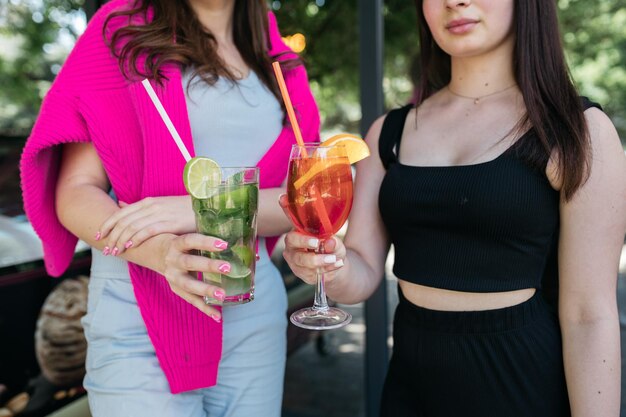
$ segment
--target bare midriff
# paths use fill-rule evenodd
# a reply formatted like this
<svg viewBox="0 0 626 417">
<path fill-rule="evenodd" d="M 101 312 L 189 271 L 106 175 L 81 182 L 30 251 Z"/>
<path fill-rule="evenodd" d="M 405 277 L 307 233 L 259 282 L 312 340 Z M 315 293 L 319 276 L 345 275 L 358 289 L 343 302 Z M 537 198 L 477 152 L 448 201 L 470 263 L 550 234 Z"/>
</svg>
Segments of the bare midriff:
<svg viewBox="0 0 626 417">
<path fill-rule="evenodd" d="M 399 279 L 398 282 L 406 299 L 412 303 L 418 306 L 433 310 L 448 311 L 474 311 L 498 309 L 513 306 L 524 302 L 531 298 L 535 293 L 537 289 L 532 288 L 503 292 L 480 293 L 456 291 L 436 288 L 424 286 L 412 283 Z"/>
</svg>

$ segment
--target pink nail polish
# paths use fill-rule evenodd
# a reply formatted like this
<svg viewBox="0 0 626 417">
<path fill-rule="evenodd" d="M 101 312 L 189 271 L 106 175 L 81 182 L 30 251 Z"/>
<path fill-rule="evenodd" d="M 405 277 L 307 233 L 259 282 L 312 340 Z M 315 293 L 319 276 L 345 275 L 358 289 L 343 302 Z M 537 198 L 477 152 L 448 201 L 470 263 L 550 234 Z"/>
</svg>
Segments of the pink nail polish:
<svg viewBox="0 0 626 417">
<path fill-rule="evenodd" d="M 211 318 L 218 323 L 221 323 L 221 316 L 219 314 L 215 313 L 214 313 L 210 315 Z"/>
<path fill-rule="evenodd" d="M 98 231 L 95 236 L 95 240 L 98 241 L 96 240 L 100 240 L 101 236 L 102 236 L 100 231 Z"/>
<path fill-rule="evenodd" d="M 126 242 L 124 246 L 126 250 L 127 249 L 128 249 L 133 246 L 133 242 L 129 240 L 129 241 Z"/>
<path fill-rule="evenodd" d="M 214 295 L 215 298 L 220 301 L 223 301 L 225 297 L 225 293 L 221 290 L 215 290 L 213 295 Z"/>
<path fill-rule="evenodd" d="M 219 240 L 219 239 L 215 241 L 214 246 L 219 249 L 225 249 L 228 247 L 228 243 L 222 240 Z"/>
<path fill-rule="evenodd" d="M 231 268 L 229 264 L 225 263 L 218 267 L 218 269 L 220 272 L 225 274 L 230 272 L 231 270 Z"/>
<path fill-rule="evenodd" d="M 109 247 L 107 246 L 105 246 L 102 253 L 106 256 L 110 254 L 110 252 L 111 252 Z"/>
<path fill-rule="evenodd" d="M 116 247 L 115 246 L 111 252 L 111 255 L 116 256 L 117 256 L 118 252 L 119 254 L 119 249 Z"/>
</svg>

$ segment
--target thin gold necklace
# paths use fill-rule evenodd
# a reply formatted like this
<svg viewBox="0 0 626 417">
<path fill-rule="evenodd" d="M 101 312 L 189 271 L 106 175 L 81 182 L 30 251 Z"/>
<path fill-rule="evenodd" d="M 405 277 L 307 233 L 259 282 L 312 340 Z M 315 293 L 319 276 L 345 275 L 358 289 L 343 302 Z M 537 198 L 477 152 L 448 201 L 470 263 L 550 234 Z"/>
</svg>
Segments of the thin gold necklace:
<svg viewBox="0 0 626 417">
<path fill-rule="evenodd" d="M 466 96 L 455 92 L 451 89 L 449 85 L 445 86 L 451 94 L 458 97 L 466 99 L 473 100 L 474 105 L 478 105 L 482 99 L 502 93 L 511 89 L 517 86 L 517 83 L 514 84 L 503 89 L 489 94 L 477 97 Z"/>
</svg>

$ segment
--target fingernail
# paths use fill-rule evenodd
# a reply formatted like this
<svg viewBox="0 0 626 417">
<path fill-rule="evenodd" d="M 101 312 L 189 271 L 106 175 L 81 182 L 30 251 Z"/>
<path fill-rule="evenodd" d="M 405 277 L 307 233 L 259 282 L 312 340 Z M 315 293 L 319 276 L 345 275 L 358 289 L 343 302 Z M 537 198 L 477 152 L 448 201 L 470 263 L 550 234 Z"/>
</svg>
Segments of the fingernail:
<svg viewBox="0 0 626 417">
<path fill-rule="evenodd" d="M 112 255 L 115 256 L 119 253 L 119 249 L 116 247 L 115 246 L 111 252 Z"/>
<path fill-rule="evenodd" d="M 102 253 L 106 256 L 110 254 L 110 248 L 107 246 L 105 246 Z"/>
<path fill-rule="evenodd" d="M 231 267 L 228 263 L 224 263 L 218 267 L 218 270 L 222 273 L 228 273 L 231 271 Z"/>
<path fill-rule="evenodd" d="M 325 264 L 333 264 L 337 261 L 336 256 L 337 255 L 326 255 L 323 259 Z"/>
<path fill-rule="evenodd" d="M 220 301 L 223 301 L 225 297 L 225 293 L 221 290 L 215 290 L 213 294 L 216 299 Z"/>
<path fill-rule="evenodd" d="M 342 259 L 340 259 L 338 260 L 334 263 L 335 268 L 336 267 L 342 267 L 344 265 L 344 261 Z"/>
<path fill-rule="evenodd" d="M 215 241 L 214 246 L 218 249 L 225 249 L 228 247 L 228 243 L 222 240 L 219 240 L 219 239 Z"/>
<path fill-rule="evenodd" d="M 259 254 L 257 253 L 256 252 L 255 257 L 256 261 L 259 261 L 261 259 Z"/>
<path fill-rule="evenodd" d="M 124 246 L 126 248 L 124 249 L 129 249 L 131 246 L 132 248 L 133 242 L 129 240 L 129 241 L 126 242 Z"/>
<path fill-rule="evenodd" d="M 313 238 L 312 238 L 308 240 L 308 245 L 312 248 L 317 248 L 319 245 L 319 239 Z"/>
<path fill-rule="evenodd" d="M 221 317 L 220 315 L 216 313 L 213 313 L 209 315 L 212 319 L 218 323 L 221 323 Z"/>
<path fill-rule="evenodd" d="M 100 231 L 98 231 L 95 235 L 95 240 L 100 240 L 101 236 L 102 236 Z"/>
</svg>

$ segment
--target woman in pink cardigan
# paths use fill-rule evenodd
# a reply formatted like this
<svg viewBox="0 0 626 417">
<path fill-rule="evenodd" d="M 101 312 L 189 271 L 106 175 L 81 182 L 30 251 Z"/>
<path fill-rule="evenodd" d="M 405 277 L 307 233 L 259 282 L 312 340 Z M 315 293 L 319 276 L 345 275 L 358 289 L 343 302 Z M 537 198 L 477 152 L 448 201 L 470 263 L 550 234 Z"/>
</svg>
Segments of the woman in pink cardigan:
<svg viewBox="0 0 626 417">
<path fill-rule="evenodd" d="M 86 386 L 93 416 L 280 416 L 286 348 L 286 294 L 280 275 L 268 258 L 276 237 L 291 227 L 276 202 L 286 175 L 289 150 L 295 139 L 291 128 L 285 125 L 279 91 L 271 71 L 271 60 L 282 60 L 286 81 L 305 139 L 318 139 L 319 117 L 304 68 L 282 41 L 273 15 L 267 12 L 264 0 L 191 0 L 182 3 L 163 0 L 112 0 L 98 11 L 77 43 L 47 95 L 22 156 L 21 169 L 26 213 L 43 242 L 46 267 L 51 276 L 60 276 L 70 264 L 78 237 L 94 247 L 88 313 L 83 322 L 88 343 Z M 204 304 L 203 295 L 221 296 L 218 289 L 195 279 L 196 271 L 216 271 L 223 265 L 193 254 L 195 250 L 220 251 L 221 241 L 195 233 L 192 206 L 181 179 L 185 161 L 142 86 L 141 80 L 148 77 L 191 155 L 208 155 L 222 165 L 256 165 L 260 168 L 259 251 L 254 302 L 221 310 Z"/>
</svg>

